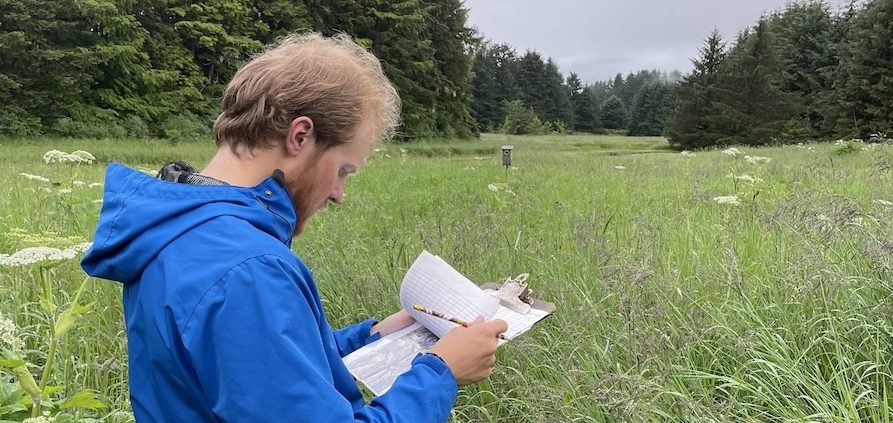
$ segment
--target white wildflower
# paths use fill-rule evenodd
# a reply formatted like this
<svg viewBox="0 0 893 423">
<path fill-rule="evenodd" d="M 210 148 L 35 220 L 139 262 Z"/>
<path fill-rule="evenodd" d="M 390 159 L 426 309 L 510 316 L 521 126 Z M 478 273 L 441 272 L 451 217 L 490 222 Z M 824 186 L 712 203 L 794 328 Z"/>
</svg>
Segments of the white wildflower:
<svg viewBox="0 0 893 423">
<path fill-rule="evenodd" d="M 75 180 L 72 182 L 74 186 L 82 187 L 86 185 L 83 181 Z"/>
<path fill-rule="evenodd" d="M 68 194 L 72 193 L 72 190 L 67 188 L 61 188 L 57 190 L 58 195 L 59 194 Z"/>
<path fill-rule="evenodd" d="M 399 147 L 399 150 L 402 155 L 405 155 L 409 152 L 406 149 L 401 147 L 400 149 Z"/>
<path fill-rule="evenodd" d="M 738 205 L 740 204 L 739 200 L 737 196 L 718 196 L 713 198 L 713 201 L 717 203 L 718 204 L 727 204 Z"/>
<path fill-rule="evenodd" d="M 82 253 L 85 252 L 91 248 L 93 244 L 92 242 L 84 242 L 75 245 L 71 247 L 68 248 L 78 253 Z"/>
<path fill-rule="evenodd" d="M 0 314 L 0 346 L 11 351 L 16 355 L 20 354 L 23 348 L 23 341 L 17 336 L 18 329 L 13 321 Z"/>
<path fill-rule="evenodd" d="M 613 168 L 619 170 L 623 170 L 628 169 L 624 166 L 620 165 L 616 166 Z"/>
<path fill-rule="evenodd" d="M 487 159 L 485 157 L 475 156 L 474 158 L 477 160 L 483 160 Z"/>
<path fill-rule="evenodd" d="M 71 260 L 91 247 L 93 243 L 81 243 L 69 248 L 61 249 L 43 246 L 39 247 L 29 247 L 12 254 L 0 254 L 0 266 L 8 266 L 13 267 L 26 266 L 38 263 L 57 261 Z"/>
<path fill-rule="evenodd" d="M 59 163 L 63 163 L 67 161 L 66 159 L 68 154 L 58 150 L 50 150 L 45 153 L 43 157 L 44 162 L 47 164 Z"/>
<path fill-rule="evenodd" d="M 81 164 L 91 164 L 97 159 L 90 153 L 83 150 L 78 150 L 69 154 L 58 150 L 50 150 L 44 154 L 43 159 L 46 164 L 66 163 Z"/>
<path fill-rule="evenodd" d="M 873 201 L 875 202 L 874 203 L 884 206 L 891 207 L 889 206 L 893 206 L 893 202 L 881 199 L 877 199 Z"/>
<path fill-rule="evenodd" d="M 19 173 L 19 175 L 25 177 L 26 179 L 39 181 L 42 182 L 48 182 L 51 181 L 47 178 L 37 175 L 30 174 L 26 173 Z"/>
<path fill-rule="evenodd" d="M 36 417 L 32 417 L 24 419 L 22 423 L 55 423 L 55 417 L 53 417 L 48 415 L 44 415 L 42 416 Z"/>
<path fill-rule="evenodd" d="M 97 200 L 92 200 L 92 203 L 96 203 L 101 204 L 103 203 L 103 199 L 95 199 Z"/>
<path fill-rule="evenodd" d="M 754 156 L 745 156 L 744 158 L 746 162 L 753 164 L 762 164 L 769 163 L 772 159 L 768 157 Z"/>
<path fill-rule="evenodd" d="M 91 183 L 87 186 L 90 188 L 98 188 L 103 186 L 103 184 L 101 183 Z"/>
<path fill-rule="evenodd" d="M 385 157 L 389 158 L 393 157 L 389 154 L 385 154 Z"/>
<path fill-rule="evenodd" d="M 722 154 L 725 154 L 729 156 L 734 157 L 739 154 L 743 154 L 744 153 L 736 148 L 732 147 L 733 148 L 729 148 L 722 151 Z"/>
<path fill-rule="evenodd" d="M 735 179 L 745 182 L 753 184 L 753 183 L 757 182 L 757 179 L 752 177 L 752 176 L 745 174 L 741 174 L 743 175 L 739 175 L 735 176 Z"/>
<path fill-rule="evenodd" d="M 679 153 L 684 157 L 695 157 L 696 155 L 696 154 L 686 150 Z"/>
<path fill-rule="evenodd" d="M 376 148 L 372 151 L 375 153 L 377 153 L 381 151 L 383 149 L 379 148 Z"/>
<path fill-rule="evenodd" d="M 499 187 L 495 184 L 491 184 L 488 184 L 487 188 L 491 191 L 493 192 L 497 192 L 499 191 Z"/>
<path fill-rule="evenodd" d="M 76 163 L 91 164 L 97 160 L 92 154 L 86 151 L 82 150 L 76 150 L 69 155 L 72 160 Z"/>
</svg>

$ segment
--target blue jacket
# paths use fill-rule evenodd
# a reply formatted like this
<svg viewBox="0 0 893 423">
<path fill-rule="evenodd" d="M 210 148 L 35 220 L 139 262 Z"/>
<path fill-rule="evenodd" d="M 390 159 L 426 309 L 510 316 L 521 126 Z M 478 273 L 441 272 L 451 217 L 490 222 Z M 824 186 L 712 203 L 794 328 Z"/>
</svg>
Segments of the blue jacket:
<svg viewBox="0 0 893 423">
<path fill-rule="evenodd" d="M 401 376 L 387 393 L 366 403 L 341 358 L 378 337 L 369 337 L 372 320 L 334 331 L 327 321 L 311 271 L 289 248 L 298 217 L 288 192 L 272 177 L 251 188 L 228 186 L 198 186 L 162 181 L 120 165 L 112 164 L 107 168 L 104 201 L 92 248 L 81 262 L 88 275 L 123 282 L 123 301 L 128 340 L 131 402 L 137 422 L 446 422 L 457 394 L 457 384 L 448 367 L 434 356 L 418 356 L 410 371 Z"/>
</svg>

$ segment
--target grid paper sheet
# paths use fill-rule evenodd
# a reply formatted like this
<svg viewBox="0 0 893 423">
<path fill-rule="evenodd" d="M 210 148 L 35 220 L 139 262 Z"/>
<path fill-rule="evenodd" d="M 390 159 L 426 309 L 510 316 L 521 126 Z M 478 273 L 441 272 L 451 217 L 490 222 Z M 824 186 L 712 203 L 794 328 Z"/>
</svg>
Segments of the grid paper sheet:
<svg viewBox="0 0 893 423">
<path fill-rule="evenodd" d="M 499 300 L 486 293 L 439 257 L 423 251 L 405 275 L 400 292 L 400 300 L 403 308 L 438 337 L 442 337 L 450 330 L 456 327 L 455 323 L 414 310 L 412 305 L 417 304 L 436 310 L 453 317 L 470 322 L 480 316 L 490 321 L 499 308 Z"/>
</svg>

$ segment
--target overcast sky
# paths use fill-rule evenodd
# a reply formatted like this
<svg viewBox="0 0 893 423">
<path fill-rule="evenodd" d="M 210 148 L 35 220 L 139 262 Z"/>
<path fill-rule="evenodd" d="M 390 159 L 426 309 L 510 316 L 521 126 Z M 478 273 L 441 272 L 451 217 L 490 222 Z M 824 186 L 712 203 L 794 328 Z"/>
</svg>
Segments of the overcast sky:
<svg viewBox="0 0 893 423">
<path fill-rule="evenodd" d="M 576 71 L 585 82 L 609 79 L 619 72 L 624 74 L 641 69 L 679 70 L 684 73 L 691 71 L 690 59 L 697 56 L 700 47 L 713 28 L 717 28 L 726 40 L 732 40 L 739 31 L 755 23 L 763 12 L 784 7 L 786 0 L 622 0 L 618 1 L 550 0 L 466 0 L 465 4 L 469 9 L 469 24 L 477 28 L 483 37 L 494 42 L 511 44 L 521 56 L 528 49 L 536 50 L 544 56 L 553 58 L 564 75 Z M 831 0 L 832 10 L 836 9 L 847 0 Z"/>
</svg>

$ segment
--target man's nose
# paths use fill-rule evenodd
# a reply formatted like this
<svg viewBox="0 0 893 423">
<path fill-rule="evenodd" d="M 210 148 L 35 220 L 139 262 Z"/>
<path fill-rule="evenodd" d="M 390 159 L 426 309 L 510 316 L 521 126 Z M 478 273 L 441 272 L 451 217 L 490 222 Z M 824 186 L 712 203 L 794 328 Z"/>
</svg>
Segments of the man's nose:
<svg viewBox="0 0 893 423">
<path fill-rule="evenodd" d="M 343 202 L 344 198 L 344 189 L 343 185 L 339 185 L 332 193 L 329 198 L 330 201 L 337 204 L 341 204 Z"/>
</svg>

